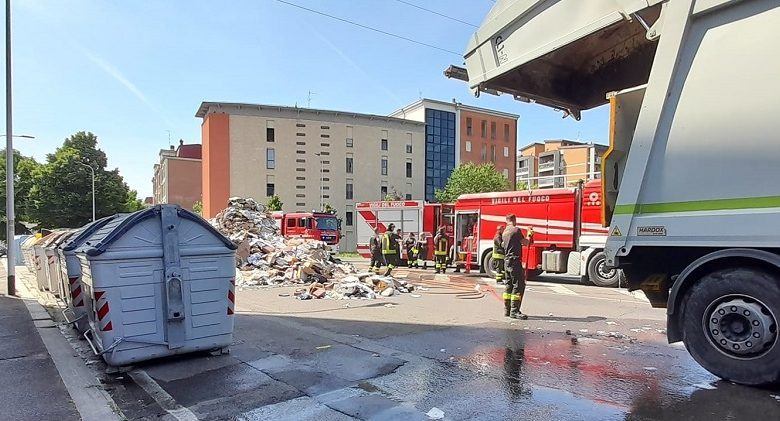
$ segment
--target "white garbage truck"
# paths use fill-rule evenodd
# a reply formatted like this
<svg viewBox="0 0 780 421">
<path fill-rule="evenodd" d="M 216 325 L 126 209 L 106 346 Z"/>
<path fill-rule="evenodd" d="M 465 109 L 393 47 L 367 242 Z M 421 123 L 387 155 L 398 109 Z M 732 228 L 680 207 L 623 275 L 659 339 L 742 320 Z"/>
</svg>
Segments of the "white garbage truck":
<svg viewBox="0 0 780 421">
<path fill-rule="evenodd" d="M 519 100 L 551 106 L 579 120 L 583 111 L 605 104 L 610 104 L 609 149 L 603 159 L 604 226 L 610 226 L 606 247 L 607 265 L 624 269 L 630 290 L 642 289 L 654 306 L 667 308 L 669 342 L 682 341 L 697 362 L 719 377 L 746 385 L 765 385 L 780 382 L 780 345 L 778 325 L 780 318 L 780 116 L 780 0 L 498 0 L 466 48 L 464 68 L 451 66 L 444 74 L 467 81 L 474 93 L 508 94 Z"/>
</svg>

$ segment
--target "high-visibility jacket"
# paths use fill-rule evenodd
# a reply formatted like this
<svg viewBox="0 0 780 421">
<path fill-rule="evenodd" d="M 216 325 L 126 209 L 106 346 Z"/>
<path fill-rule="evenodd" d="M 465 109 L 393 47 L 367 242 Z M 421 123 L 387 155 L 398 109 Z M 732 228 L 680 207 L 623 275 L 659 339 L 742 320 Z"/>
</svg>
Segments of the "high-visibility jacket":
<svg viewBox="0 0 780 421">
<path fill-rule="evenodd" d="M 434 254 L 438 256 L 447 256 L 449 249 L 449 238 L 444 234 L 438 233 L 434 239 Z"/>
<path fill-rule="evenodd" d="M 494 237 L 494 246 L 492 254 L 492 258 L 495 259 L 504 259 L 505 257 L 505 253 L 502 242 L 502 238 L 500 235 L 496 235 L 496 237 Z"/>
<path fill-rule="evenodd" d="M 399 239 L 397 234 L 390 232 L 385 232 L 382 238 L 382 254 L 387 255 L 398 254 L 399 246 L 398 241 Z"/>
</svg>

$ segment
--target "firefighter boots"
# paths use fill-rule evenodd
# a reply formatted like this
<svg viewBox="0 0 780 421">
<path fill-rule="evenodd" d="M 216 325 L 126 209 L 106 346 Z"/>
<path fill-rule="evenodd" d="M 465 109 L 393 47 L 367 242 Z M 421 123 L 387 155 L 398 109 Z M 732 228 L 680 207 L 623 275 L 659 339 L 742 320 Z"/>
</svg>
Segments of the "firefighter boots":
<svg viewBox="0 0 780 421">
<path fill-rule="evenodd" d="M 511 305 L 509 317 L 514 319 L 527 320 L 528 316 L 522 313 L 520 310 L 521 305 L 523 296 L 519 294 L 515 294 L 511 301 Z"/>
</svg>

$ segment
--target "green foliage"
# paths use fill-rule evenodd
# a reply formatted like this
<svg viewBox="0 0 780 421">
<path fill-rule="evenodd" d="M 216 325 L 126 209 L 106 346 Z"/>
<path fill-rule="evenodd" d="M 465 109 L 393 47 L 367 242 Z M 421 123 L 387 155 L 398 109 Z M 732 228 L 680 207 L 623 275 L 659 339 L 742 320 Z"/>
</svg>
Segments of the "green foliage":
<svg viewBox="0 0 780 421">
<path fill-rule="evenodd" d="M 390 192 L 383 199 L 383 201 L 397 201 L 401 200 L 401 197 L 395 189 L 396 188 L 391 188 Z"/>
<path fill-rule="evenodd" d="M 454 169 L 449 178 L 447 184 L 443 190 L 437 189 L 435 193 L 436 200 L 441 203 L 454 202 L 461 194 L 503 191 L 508 190 L 510 186 L 509 182 L 505 176 L 497 171 L 495 167 L 492 163 L 480 164 L 466 163 L 460 165 Z"/>
<path fill-rule="evenodd" d="M 337 211 L 335 210 L 337 209 L 333 208 L 331 204 L 325 202 L 323 212 L 333 214 L 335 215 Z"/>
<path fill-rule="evenodd" d="M 281 211 L 283 206 L 283 202 L 281 200 L 278 195 L 274 195 L 269 198 L 267 203 L 266 206 L 269 211 Z"/>
<path fill-rule="evenodd" d="M 15 172 L 14 175 L 15 219 L 18 221 L 30 221 L 30 211 L 31 203 L 29 199 L 29 194 L 35 182 L 35 176 L 40 164 L 32 158 L 21 155 L 18 151 L 13 151 Z M 3 150 L 3 158 L 0 164 L 0 214 L 3 220 L 5 220 L 6 214 L 6 172 L 5 151 Z M 2 238 L 4 238 L 5 232 L 3 231 Z"/>
<path fill-rule="evenodd" d="M 538 183 L 536 182 L 531 183 L 529 189 L 529 185 L 528 181 L 521 181 L 517 183 L 517 185 L 516 190 L 520 191 L 525 190 L 529 190 L 537 189 L 538 187 Z"/>
<path fill-rule="evenodd" d="M 135 192 L 130 190 L 117 169 L 106 170 L 107 160 L 105 153 L 97 147 L 97 138 L 93 133 L 79 132 L 64 141 L 63 145 L 52 154 L 47 155 L 47 162 L 37 168 L 29 197 L 31 203 L 29 213 L 31 220 L 37 222 L 44 228 L 67 227 L 79 227 L 91 221 L 92 215 L 92 173 L 89 168 L 80 164 L 85 164 L 95 170 L 96 212 L 97 218 L 140 209 L 142 205 Z"/>
<path fill-rule="evenodd" d="M 201 200 L 197 201 L 193 204 L 193 211 L 198 214 L 202 216 L 203 208 L 203 204 Z"/>
</svg>

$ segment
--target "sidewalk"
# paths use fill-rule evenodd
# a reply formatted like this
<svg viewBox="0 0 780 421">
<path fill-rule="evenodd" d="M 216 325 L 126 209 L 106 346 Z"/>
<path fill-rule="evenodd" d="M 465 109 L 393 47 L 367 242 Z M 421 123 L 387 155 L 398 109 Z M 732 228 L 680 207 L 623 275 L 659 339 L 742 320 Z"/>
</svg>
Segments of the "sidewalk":
<svg viewBox="0 0 780 421">
<path fill-rule="evenodd" d="M 59 373 L 38 332 L 36 326 L 48 329 L 57 329 L 56 325 L 49 319 L 48 314 L 37 315 L 34 321 L 23 299 L 5 295 L 7 291 L 5 266 L 0 265 L 0 273 L 2 280 L 0 300 L 0 398 L 3 402 L 2 419 L 32 420 L 36 419 L 65 421 L 81 419 L 61 378 Z"/>
</svg>

